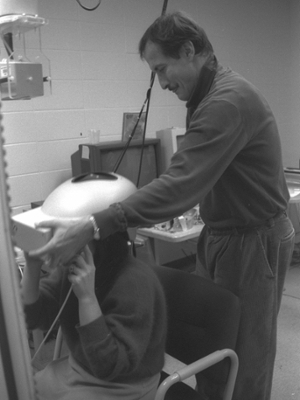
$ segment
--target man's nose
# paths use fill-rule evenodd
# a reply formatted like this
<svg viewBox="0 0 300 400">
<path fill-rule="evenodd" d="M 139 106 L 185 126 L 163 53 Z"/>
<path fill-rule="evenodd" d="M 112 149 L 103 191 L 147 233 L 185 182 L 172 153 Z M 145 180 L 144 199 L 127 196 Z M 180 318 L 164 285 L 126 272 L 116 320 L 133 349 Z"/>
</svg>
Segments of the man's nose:
<svg viewBox="0 0 300 400">
<path fill-rule="evenodd" d="M 164 90 L 168 88 L 168 81 L 163 77 L 158 77 L 161 88 Z"/>
</svg>

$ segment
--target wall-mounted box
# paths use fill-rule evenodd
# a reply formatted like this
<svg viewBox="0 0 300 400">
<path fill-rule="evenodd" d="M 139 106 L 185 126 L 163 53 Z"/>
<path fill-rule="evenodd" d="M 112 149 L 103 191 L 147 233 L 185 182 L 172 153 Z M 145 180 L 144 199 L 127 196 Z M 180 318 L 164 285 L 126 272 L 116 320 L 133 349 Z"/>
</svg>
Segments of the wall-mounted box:
<svg viewBox="0 0 300 400">
<path fill-rule="evenodd" d="M 1 100 L 9 100 L 28 99 L 39 96 L 43 96 L 44 93 L 43 80 L 42 64 L 38 63 L 8 61 L 2 61 L 0 64 L 0 84 Z"/>
</svg>

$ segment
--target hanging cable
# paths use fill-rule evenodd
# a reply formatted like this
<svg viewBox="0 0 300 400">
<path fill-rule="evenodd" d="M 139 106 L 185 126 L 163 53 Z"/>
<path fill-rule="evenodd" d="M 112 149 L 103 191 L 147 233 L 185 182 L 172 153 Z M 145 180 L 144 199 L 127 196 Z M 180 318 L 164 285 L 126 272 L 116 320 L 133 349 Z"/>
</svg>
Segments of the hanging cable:
<svg viewBox="0 0 300 400">
<path fill-rule="evenodd" d="M 137 118 L 136 122 L 130 135 L 129 136 L 124 148 L 118 159 L 114 168 L 112 171 L 116 173 L 130 144 L 131 141 L 134 136 L 136 130 L 145 107 L 149 101 L 152 87 L 154 82 L 154 74 L 152 74 L 149 89 L 147 90 L 147 94 L 143 104 Z M 145 121 L 143 135 L 143 143 L 146 129 L 146 118 Z M 147 114 L 146 112 L 146 116 L 147 118 Z"/>
<path fill-rule="evenodd" d="M 137 181 L 136 187 L 137 186 L 138 188 L 139 184 L 141 175 L 143 159 L 144 148 L 146 132 L 147 123 L 150 105 L 150 101 L 151 97 L 152 89 L 155 79 L 155 74 L 153 71 L 151 74 L 150 84 L 150 88 L 148 89 L 147 96 L 147 104 L 145 120 L 143 135 L 142 144 L 139 167 Z M 164 0 L 162 11 L 161 15 L 164 15 L 166 12 L 168 1 L 169 0 Z"/>
<path fill-rule="evenodd" d="M 71 285 L 64 301 L 55 319 L 52 324 L 43 340 L 36 351 L 32 358 L 31 362 L 33 362 L 43 346 L 48 338 L 58 320 L 64 308 L 69 297 L 71 293 L 73 288 L 72 285 Z"/>
<path fill-rule="evenodd" d="M 164 0 L 164 2 L 162 10 L 162 14 L 160 15 L 165 15 L 167 7 L 168 1 L 169 0 Z"/>
<path fill-rule="evenodd" d="M 89 8 L 83 5 L 80 0 L 76 0 L 77 2 L 84 10 L 89 11 L 93 11 L 97 9 L 100 5 L 102 0 L 98 0 L 98 4 L 95 6 L 91 8 Z"/>
<path fill-rule="evenodd" d="M 117 171 L 126 152 L 134 135 L 138 125 L 143 112 L 145 106 L 147 105 L 146 112 L 144 128 L 143 133 L 141 153 L 140 157 L 139 168 L 136 186 L 138 187 L 140 179 L 142 166 L 143 156 L 144 147 L 148 116 L 152 89 L 155 79 L 155 73 L 151 72 L 150 84 L 149 88 L 147 92 L 146 98 L 143 104 L 131 134 L 130 134 L 126 143 L 124 149 L 116 163 L 113 173 Z M 166 12 L 168 0 L 164 0 L 162 11 L 161 15 L 164 15 Z"/>
<path fill-rule="evenodd" d="M 9 33 L 4 34 L 2 37 L 3 43 L 7 52 L 9 59 L 11 59 L 11 61 L 14 57 L 13 39 L 12 33 L 9 32 Z"/>
<path fill-rule="evenodd" d="M 142 145 L 140 158 L 138 174 L 136 187 L 137 186 L 138 188 L 139 184 L 141 175 L 143 159 L 144 147 L 146 134 L 146 130 L 148 117 L 150 105 L 150 101 L 152 89 L 154 83 L 155 77 L 155 73 L 153 72 L 151 73 L 150 86 L 147 92 L 147 105 L 145 118 L 145 122 L 143 132 L 142 141 Z"/>
</svg>

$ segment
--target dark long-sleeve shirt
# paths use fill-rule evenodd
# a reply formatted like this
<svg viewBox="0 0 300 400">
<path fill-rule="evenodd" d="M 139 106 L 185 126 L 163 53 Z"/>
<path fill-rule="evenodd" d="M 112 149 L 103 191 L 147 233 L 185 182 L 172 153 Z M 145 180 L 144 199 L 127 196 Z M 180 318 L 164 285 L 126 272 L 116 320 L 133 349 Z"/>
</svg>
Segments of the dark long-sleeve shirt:
<svg viewBox="0 0 300 400">
<path fill-rule="evenodd" d="M 114 267 L 115 276 L 111 276 L 112 271 L 111 267 L 103 268 L 103 272 L 96 281 L 95 292 L 103 314 L 92 322 L 83 326 L 79 326 L 78 303 L 76 296 L 72 292 L 60 318 L 60 322 L 65 340 L 74 358 L 84 369 L 97 378 L 113 382 L 131 383 L 154 376 L 160 372 L 164 364 L 164 351 L 167 322 L 165 300 L 162 287 L 156 275 L 150 267 L 131 256 L 128 256 Z M 34 304 L 25 306 L 25 314 L 27 318 L 27 324 L 30 329 L 39 328 L 48 329 L 56 316 L 70 286 L 67 276 L 68 271 L 64 272 L 60 269 L 53 273 L 47 278 L 40 280 L 40 297 Z M 103 292 L 103 285 L 107 292 Z"/>
<path fill-rule="evenodd" d="M 287 208 L 289 194 L 283 171 L 280 138 L 274 116 L 267 102 L 258 89 L 238 74 L 219 65 L 211 69 L 203 66 L 198 83 L 187 105 L 187 130 L 181 146 L 171 159 L 170 167 L 158 178 L 119 204 L 113 205 L 106 210 L 95 215 L 103 237 L 129 226 L 148 226 L 174 218 L 199 203 L 201 216 L 206 225 L 217 228 L 240 226 L 254 226 L 261 223 Z"/>
</svg>

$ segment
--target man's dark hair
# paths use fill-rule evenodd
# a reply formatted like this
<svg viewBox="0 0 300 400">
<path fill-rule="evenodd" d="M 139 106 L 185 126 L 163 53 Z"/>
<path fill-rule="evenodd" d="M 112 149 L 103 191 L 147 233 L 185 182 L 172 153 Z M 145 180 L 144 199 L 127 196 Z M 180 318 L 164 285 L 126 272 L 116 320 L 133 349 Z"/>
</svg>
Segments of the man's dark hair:
<svg viewBox="0 0 300 400">
<path fill-rule="evenodd" d="M 193 20 L 182 12 L 177 11 L 173 13 L 163 15 L 155 20 L 146 31 L 140 41 L 139 46 L 139 53 L 141 58 L 143 58 L 146 45 L 150 41 L 160 46 L 162 51 L 165 56 L 179 59 L 180 50 L 187 41 L 191 41 L 194 46 L 196 54 L 213 54 L 213 48 L 204 30 Z"/>
</svg>

